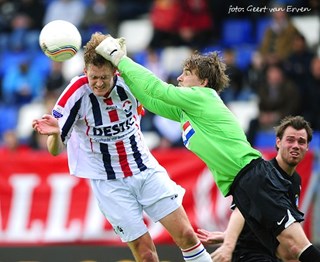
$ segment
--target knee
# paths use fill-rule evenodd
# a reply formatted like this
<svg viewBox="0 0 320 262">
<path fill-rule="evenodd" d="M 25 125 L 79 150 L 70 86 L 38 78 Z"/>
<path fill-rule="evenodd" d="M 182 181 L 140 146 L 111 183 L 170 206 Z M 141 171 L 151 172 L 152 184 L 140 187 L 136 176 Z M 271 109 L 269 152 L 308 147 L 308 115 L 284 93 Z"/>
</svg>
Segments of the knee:
<svg viewBox="0 0 320 262">
<path fill-rule="evenodd" d="M 150 233 L 147 233 L 135 240 L 127 243 L 131 251 L 134 256 L 136 261 L 146 262 L 150 262 L 159 261 L 156 249 L 154 244 L 149 234 Z"/>
<path fill-rule="evenodd" d="M 158 257 L 156 251 L 154 250 L 144 250 L 144 251 L 140 253 L 140 255 L 141 261 L 145 262 L 146 261 L 158 261 Z"/>
<path fill-rule="evenodd" d="M 190 247 L 193 246 L 199 242 L 199 241 L 193 229 L 194 228 L 184 228 L 179 237 L 175 239 L 175 241 L 180 248 L 185 249 Z"/>
</svg>

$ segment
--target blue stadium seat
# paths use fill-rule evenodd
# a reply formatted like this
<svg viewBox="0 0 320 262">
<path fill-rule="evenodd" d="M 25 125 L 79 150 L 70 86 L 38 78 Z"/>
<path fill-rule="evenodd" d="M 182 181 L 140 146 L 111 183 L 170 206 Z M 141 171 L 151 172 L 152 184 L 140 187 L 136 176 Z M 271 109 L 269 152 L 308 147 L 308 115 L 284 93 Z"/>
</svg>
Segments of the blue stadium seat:
<svg viewBox="0 0 320 262">
<path fill-rule="evenodd" d="M 259 131 L 256 135 L 254 145 L 254 147 L 259 148 L 270 149 L 270 148 L 274 149 L 276 139 L 275 134 L 273 130 L 269 131 Z"/>
<path fill-rule="evenodd" d="M 270 25 L 271 19 L 269 18 L 260 18 L 262 19 L 258 19 L 257 23 L 256 21 L 255 36 L 255 42 L 258 44 L 260 44 L 262 41 L 266 28 Z"/>
<path fill-rule="evenodd" d="M 227 19 L 223 21 L 222 28 L 222 44 L 226 47 L 234 47 L 238 45 L 252 43 L 253 41 L 253 26 L 250 20 L 248 19 Z"/>
<path fill-rule="evenodd" d="M 0 128 L 0 141 L 2 137 L 2 136 L 6 131 L 15 129 L 17 124 L 18 114 L 18 110 L 16 107 L 12 106 L 4 105 L 5 104 L 0 104 L 0 119 L 1 123 Z"/>
<path fill-rule="evenodd" d="M 320 131 L 314 131 L 312 140 L 310 144 L 310 149 L 317 151 L 319 154 L 320 152 Z"/>
<path fill-rule="evenodd" d="M 31 65 L 34 68 L 41 74 L 42 74 L 46 77 L 50 73 L 51 69 L 52 60 L 49 59 L 43 52 L 39 50 L 39 51 L 33 54 L 33 57 Z"/>
<path fill-rule="evenodd" d="M 30 53 L 25 51 L 17 52 L 7 51 L 3 51 L 1 55 L 0 74 L 1 75 L 5 74 L 6 71 L 13 66 L 15 67 L 23 61 L 29 60 L 31 58 Z"/>
<path fill-rule="evenodd" d="M 244 70 L 248 69 L 249 66 L 251 62 L 253 53 L 256 51 L 256 46 L 252 45 L 245 45 L 247 46 L 243 46 L 235 47 L 236 57 L 236 63 L 240 69 Z"/>
</svg>

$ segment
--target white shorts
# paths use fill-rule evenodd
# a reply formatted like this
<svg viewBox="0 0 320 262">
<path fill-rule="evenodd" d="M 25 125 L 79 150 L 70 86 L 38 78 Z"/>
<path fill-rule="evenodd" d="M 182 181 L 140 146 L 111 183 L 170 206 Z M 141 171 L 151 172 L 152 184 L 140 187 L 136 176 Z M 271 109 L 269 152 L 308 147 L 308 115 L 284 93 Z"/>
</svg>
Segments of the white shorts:
<svg viewBox="0 0 320 262">
<path fill-rule="evenodd" d="M 143 210 L 155 223 L 181 206 L 185 190 L 170 179 L 166 171 L 163 167 L 159 166 L 155 169 L 147 169 L 139 174 L 124 178 L 112 180 L 107 180 L 91 179 L 90 182 L 92 188 L 100 209 L 106 218 L 113 227 L 115 231 L 120 237 L 123 242 L 128 242 L 137 239 L 148 231 L 143 219 Z"/>
</svg>

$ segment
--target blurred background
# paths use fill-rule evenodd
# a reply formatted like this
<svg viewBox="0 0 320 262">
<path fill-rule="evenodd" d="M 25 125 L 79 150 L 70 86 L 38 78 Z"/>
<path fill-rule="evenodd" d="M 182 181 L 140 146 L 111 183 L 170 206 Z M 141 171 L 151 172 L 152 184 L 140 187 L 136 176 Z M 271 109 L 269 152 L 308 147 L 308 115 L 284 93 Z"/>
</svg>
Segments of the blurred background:
<svg viewBox="0 0 320 262">
<path fill-rule="evenodd" d="M 31 126 L 32 120 L 50 112 L 57 98 L 73 76 L 81 74 L 83 69 L 82 50 L 73 58 L 63 63 L 53 62 L 42 53 L 38 41 L 39 34 L 43 26 L 52 20 L 61 19 L 74 23 L 81 33 L 84 46 L 92 33 L 98 31 L 117 37 L 125 36 L 129 56 L 152 71 L 162 79 L 175 85 L 177 76 L 181 73 L 183 60 L 196 50 L 203 53 L 218 51 L 226 63 L 231 85 L 220 96 L 238 118 L 251 144 L 260 149 L 267 158 L 275 155 L 273 127 L 286 115 L 302 115 L 310 122 L 315 133 L 308 156 L 298 168 L 303 178 L 301 208 L 306 213 L 305 230 L 312 241 L 320 246 L 320 193 L 320 159 L 320 0 L 237 1 L 181 0 L 0 0 L 0 261 L 53 261 L 53 255 L 59 256 L 59 261 L 118 261 L 132 258 L 99 212 L 85 182 L 69 176 L 65 155 L 53 159 L 46 151 L 45 137 L 41 137 L 34 133 Z M 184 204 L 195 228 L 200 227 L 215 230 L 223 230 L 228 220 L 230 199 L 223 198 L 218 191 L 209 172 L 201 162 L 183 148 L 178 124 L 146 111 L 142 121 L 142 130 L 150 147 L 157 158 L 168 170 L 172 178 L 188 190 Z M 179 261 L 179 253 L 169 237 L 160 226 L 145 219 L 160 250 L 160 257 L 168 261 Z"/>
</svg>

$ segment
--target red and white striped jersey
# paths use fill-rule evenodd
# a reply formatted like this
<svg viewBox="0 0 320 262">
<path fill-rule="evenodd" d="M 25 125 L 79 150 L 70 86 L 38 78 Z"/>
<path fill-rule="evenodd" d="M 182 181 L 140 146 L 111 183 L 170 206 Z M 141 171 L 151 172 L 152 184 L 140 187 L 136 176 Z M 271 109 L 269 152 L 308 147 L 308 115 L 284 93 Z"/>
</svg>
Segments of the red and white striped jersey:
<svg viewBox="0 0 320 262">
<path fill-rule="evenodd" d="M 113 179 L 125 177 L 137 174 L 142 171 L 159 165 L 156 159 L 152 155 L 146 145 L 140 127 L 140 122 L 142 107 L 133 95 L 121 77 L 115 75 L 115 84 L 110 94 L 106 97 L 99 97 L 94 95 L 88 84 L 88 80 L 86 76 L 80 76 L 73 79 L 60 96 L 54 108 L 52 113 L 58 120 L 63 143 L 67 145 L 68 161 L 71 174 L 80 177 L 94 179 Z"/>
</svg>

